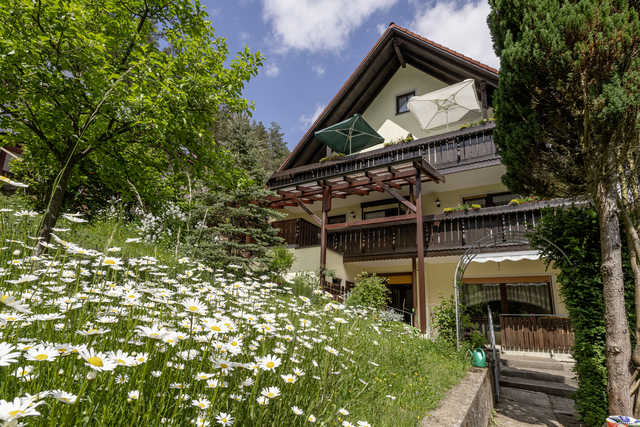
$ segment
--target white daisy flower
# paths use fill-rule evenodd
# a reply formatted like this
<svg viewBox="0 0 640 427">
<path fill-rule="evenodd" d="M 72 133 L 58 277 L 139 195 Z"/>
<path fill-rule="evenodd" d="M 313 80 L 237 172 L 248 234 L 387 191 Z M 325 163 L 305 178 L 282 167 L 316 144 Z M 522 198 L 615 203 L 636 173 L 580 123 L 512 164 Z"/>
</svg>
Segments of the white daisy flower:
<svg viewBox="0 0 640 427">
<path fill-rule="evenodd" d="M 51 362 L 55 360 L 60 354 L 56 347 L 44 344 L 40 344 L 27 350 L 25 357 L 27 360 L 36 361 L 44 361 Z"/>
<path fill-rule="evenodd" d="M 0 342 L 0 366 L 8 366 L 13 363 L 16 363 L 21 353 L 17 351 L 15 346 L 11 344 L 3 342 Z"/>
</svg>

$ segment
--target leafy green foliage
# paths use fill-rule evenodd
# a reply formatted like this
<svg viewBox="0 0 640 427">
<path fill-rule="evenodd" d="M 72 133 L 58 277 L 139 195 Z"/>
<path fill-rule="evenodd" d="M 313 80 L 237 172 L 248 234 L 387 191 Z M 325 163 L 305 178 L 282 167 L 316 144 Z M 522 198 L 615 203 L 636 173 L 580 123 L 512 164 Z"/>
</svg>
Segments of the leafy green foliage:
<svg viewBox="0 0 640 427">
<path fill-rule="evenodd" d="M 567 209 L 547 210 L 540 221 L 535 232 L 531 237 L 532 246 L 542 251 L 545 258 L 561 271 L 558 277 L 560 292 L 569 314 L 575 335 L 575 343 L 573 354 L 576 364 L 575 368 L 579 383 L 575 401 L 583 421 L 590 426 L 600 426 L 607 415 L 607 375 L 605 363 L 605 338 L 603 286 L 600 270 L 600 245 L 597 215 L 593 209 L 572 207 Z M 625 249 L 623 261 L 625 277 L 625 300 L 629 322 L 635 322 L 635 312 L 633 308 L 634 284 L 630 269 L 627 251 Z M 547 242 L 552 241 L 560 250 Z"/>
<path fill-rule="evenodd" d="M 289 250 L 286 246 L 276 246 L 271 248 L 267 254 L 268 259 L 267 264 L 267 270 L 277 277 L 281 277 L 285 273 L 289 271 L 293 264 L 294 260 L 294 256 L 293 251 Z"/>
<path fill-rule="evenodd" d="M 453 297 L 443 299 L 433 310 L 432 315 L 432 325 L 437 330 L 439 339 L 452 345 L 456 345 L 456 317 L 455 302 Z M 460 322 L 464 325 L 469 323 L 469 317 L 461 310 Z"/>
<path fill-rule="evenodd" d="M 24 158 L 17 170 L 20 179 L 30 184 L 41 202 L 57 188 L 61 193 L 46 215 L 54 223 L 63 205 L 68 205 L 70 194 L 82 195 L 88 193 L 120 194 L 125 201 L 134 201 L 157 207 L 168 197 L 174 197 L 186 170 L 195 175 L 207 172 L 220 186 L 230 185 L 242 176 L 228 155 L 209 136 L 221 108 L 233 112 L 246 111 L 251 105 L 241 95 L 246 81 L 257 73 L 263 57 L 246 49 L 230 60 L 226 40 L 215 35 L 208 16 L 199 3 L 188 0 L 167 1 L 127 0 L 41 2 L 10 0 L 0 10 L 0 100 L 0 144 L 24 146 Z"/>
<path fill-rule="evenodd" d="M 194 191 L 192 208 L 189 212 L 189 228 L 184 230 L 188 246 L 193 253 L 212 265 L 222 266 L 233 264 L 262 269 L 270 262 L 269 248 L 282 243 L 282 239 L 278 237 L 278 230 L 270 226 L 270 219 L 279 217 L 279 213 L 254 202 L 258 200 L 263 200 L 269 192 L 251 181 L 239 182 L 235 189 L 228 190 L 202 185 Z"/>
<path fill-rule="evenodd" d="M 387 306 L 389 300 L 390 292 L 386 285 L 386 279 L 376 275 L 375 273 L 368 273 L 364 272 L 359 274 L 356 278 L 355 286 L 349 295 L 346 301 L 347 305 L 354 305 L 373 308 L 378 310 L 383 309 Z"/>
<path fill-rule="evenodd" d="M 501 62 L 499 86 L 494 95 L 496 122 L 494 137 L 507 171 L 503 179 L 509 188 L 516 193 L 555 196 L 593 195 L 595 183 L 618 173 L 614 159 L 623 153 L 617 149 L 631 149 L 637 153 L 637 114 L 640 108 L 640 23 L 637 11 L 638 3 L 621 0 L 490 0 L 491 10 L 489 21 L 495 49 Z"/>
<path fill-rule="evenodd" d="M 213 131 L 213 136 L 218 145 L 228 151 L 235 161 L 236 165 L 245 170 L 249 176 L 260 185 L 264 184 L 270 175 L 275 172 L 282 162 L 290 154 L 279 125 L 273 121 L 267 129 L 262 122 L 251 121 L 248 113 L 229 113 L 225 111 L 221 111 Z"/>
</svg>

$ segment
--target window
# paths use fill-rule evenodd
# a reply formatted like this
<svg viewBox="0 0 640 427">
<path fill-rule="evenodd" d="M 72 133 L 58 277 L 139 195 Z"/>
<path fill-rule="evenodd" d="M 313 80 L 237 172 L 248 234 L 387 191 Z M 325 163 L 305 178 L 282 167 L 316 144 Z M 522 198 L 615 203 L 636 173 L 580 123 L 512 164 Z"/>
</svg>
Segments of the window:
<svg viewBox="0 0 640 427">
<path fill-rule="evenodd" d="M 330 216 L 328 218 L 328 224 L 338 224 L 345 223 L 346 221 L 346 214 L 342 214 L 344 215 L 340 215 Z"/>
<path fill-rule="evenodd" d="M 415 91 L 411 92 L 396 96 L 396 114 L 400 114 L 404 113 L 409 112 L 408 106 L 408 102 L 411 97 L 415 96 Z"/>
<path fill-rule="evenodd" d="M 398 216 L 399 214 L 399 208 L 395 207 L 393 208 L 376 210 L 374 211 L 369 211 L 363 212 L 363 219 L 367 220 L 370 219 L 381 218 L 385 217 Z"/>
<path fill-rule="evenodd" d="M 388 199 L 361 203 L 361 209 L 362 213 L 361 217 L 363 220 L 387 217 L 406 214 L 406 207 L 395 199 Z"/>
<path fill-rule="evenodd" d="M 501 192 L 503 193 L 498 193 L 483 195 L 472 196 L 463 198 L 463 203 L 471 205 L 475 204 L 479 205 L 483 207 L 502 206 L 507 205 L 512 200 L 519 197 L 519 195 L 508 192 Z"/>
</svg>

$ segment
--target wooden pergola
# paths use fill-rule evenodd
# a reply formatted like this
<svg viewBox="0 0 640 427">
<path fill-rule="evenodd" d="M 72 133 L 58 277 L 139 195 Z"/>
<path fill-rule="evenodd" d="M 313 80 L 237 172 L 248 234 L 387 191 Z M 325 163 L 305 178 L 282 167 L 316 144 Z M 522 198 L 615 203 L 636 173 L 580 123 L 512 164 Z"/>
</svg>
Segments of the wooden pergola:
<svg viewBox="0 0 640 427">
<path fill-rule="evenodd" d="M 326 272 L 327 231 L 375 225 L 387 223 L 416 221 L 416 230 L 417 258 L 411 259 L 414 278 L 417 272 L 417 287 L 413 286 L 414 309 L 419 313 L 419 325 L 423 334 L 427 329 L 426 288 L 425 284 L 423 216 L 422 211 L 422 183 L 427 181 L 444 182 L 444 177 L 423 158 L 419 153 L 407 157 L 391 159 L 383 164 L 374 162 L 370 164 L 364 163 L 355 168 L 349 164 L 349 158 L 331 165 L 315 165 L 320 169 L 325 169 L 322 173 L 314 174 L 309 172 L 308 167 L 298 176 L 292 171 L 277 172 L 272 178 L 287 174 L 286 186 L 270 186 L 278 195 L 268 196 L 268 205 L 274 208 L 301 207 L 321 229 L 321 253 L 320 265 L 321 273 Z M 328 224 L 328 214 L 331 209 L 332 198 L 344 198 L 353 195 L 365 196 L 373 192 L 384 192 L 396 199 L 406 207 L 409 213 L 397 216 L 362 220 L 348 223 Z M 322 214 L 319 218 L 308 206 L 316 202 L 322 202 Z M 405 197 L 398 192 L 405 186 L 409 186 L 409 198 Z M 325 274 L 321 274 L 321 280 L 324 284 Z M 325 170 L 330 166 L 331 173 Z"/>
</svg>

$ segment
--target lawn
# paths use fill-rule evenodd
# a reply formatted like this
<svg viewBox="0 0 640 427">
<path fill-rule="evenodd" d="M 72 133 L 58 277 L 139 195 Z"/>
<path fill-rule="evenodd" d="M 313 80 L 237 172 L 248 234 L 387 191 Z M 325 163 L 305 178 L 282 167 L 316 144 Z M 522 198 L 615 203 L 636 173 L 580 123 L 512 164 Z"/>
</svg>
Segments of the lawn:
<svg viewBox="0 0 640 427">
<path fill-rule="evenodd" d="M 0 213 L 0 236 L 4 243 L 0 256 L 0 420 L 42 426 L 75 425 L 141 426 L 164 425 L 255 425 L 290 426 L 310 424 L 404 426 L 415 425 L 465 373 L 469 365 L 464 355 L 446 346 L 422 338 L 404 324 L 380 321 L 371 313 L 337 304 L 318 292 L 309 298 L 236 266 L 219 271 L 170 251 L 139 241 L 134 228 L 116 220 L 87 224 L 63 220 L 46 255 L 32 256 L 33 236 L 39 217 L 6 205 Z"/>
</svg>

